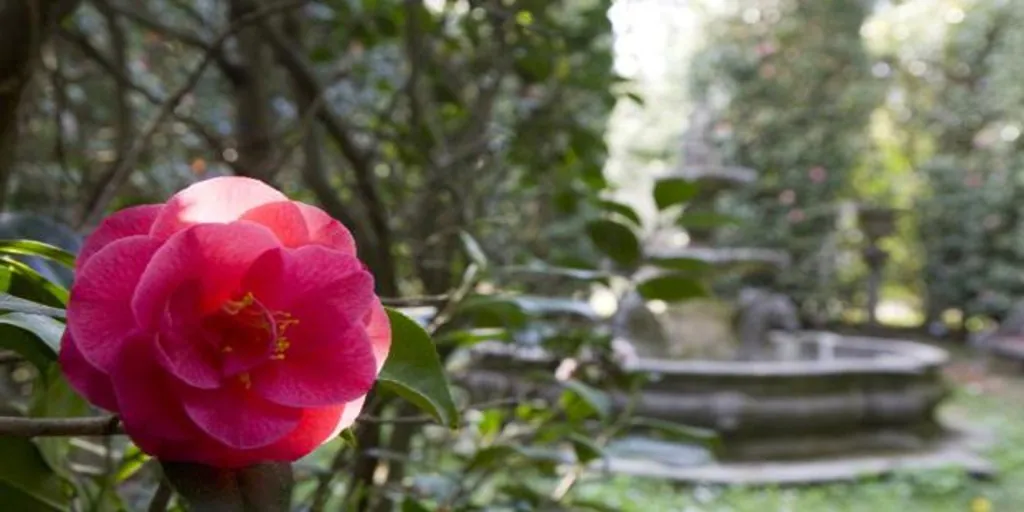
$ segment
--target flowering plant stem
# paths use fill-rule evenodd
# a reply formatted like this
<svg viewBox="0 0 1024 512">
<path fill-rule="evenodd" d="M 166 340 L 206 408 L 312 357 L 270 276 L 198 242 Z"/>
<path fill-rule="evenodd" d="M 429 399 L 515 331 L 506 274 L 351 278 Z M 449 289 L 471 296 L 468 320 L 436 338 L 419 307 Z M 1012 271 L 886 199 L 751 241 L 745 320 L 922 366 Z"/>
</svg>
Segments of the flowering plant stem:
<svg viewBox="0 0 1024 512">
<path fill-rule="evenodd" d="M 67 418 L 38 418 L 0 417 L 0 436 L 33 437 L 87 436 L 105 436 L 123 434 L 123 429 L 119 418 L 114 415 L 102 416 Z"/>
</svg>

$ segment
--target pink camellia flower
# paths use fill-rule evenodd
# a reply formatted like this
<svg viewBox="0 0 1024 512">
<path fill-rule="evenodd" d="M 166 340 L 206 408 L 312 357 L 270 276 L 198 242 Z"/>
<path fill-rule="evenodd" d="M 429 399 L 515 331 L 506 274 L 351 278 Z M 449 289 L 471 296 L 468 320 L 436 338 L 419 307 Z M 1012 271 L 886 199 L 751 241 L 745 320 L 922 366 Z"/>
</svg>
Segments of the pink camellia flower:
<svg viewBox="0 0 1024 512">
<path fill-rule="evenodd" d="M 184 189 L 164 204 L 132 207 L 110 215 L 86 241 L 76 261 L 77 273 L 67 310 L 67 328 L 59 355 L 62 367 L 72 385 L 95 405 L 118 413 L 128 434 L 143 451 L 161 459 L 235 468 L 265 461 L 289 461 L 303 457 L 353 423 L 388 354 L 391 340 L 390 323 L 373 287 L 373 278 L 358 259 L 352 235 L 345 227 L 315 207 L 289 200 L 275 189 L 249 178 L 223 177 L 203 181 Z"/>
</svg>

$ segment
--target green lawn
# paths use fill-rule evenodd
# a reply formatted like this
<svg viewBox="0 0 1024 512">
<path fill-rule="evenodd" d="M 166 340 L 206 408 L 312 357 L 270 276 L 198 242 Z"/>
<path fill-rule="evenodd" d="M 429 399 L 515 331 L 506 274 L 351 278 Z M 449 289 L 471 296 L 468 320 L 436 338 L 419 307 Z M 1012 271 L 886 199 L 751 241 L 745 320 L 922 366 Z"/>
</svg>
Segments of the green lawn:
<svg viewBox="0 0 1024 512">
<path fill-rule="evenodd" d="M 986 482 L 977 481 L 957 471 L 935 471 L 848 483 L 810 487 L 769 489 L 685 487 L 654 480 L 623 477 L 598 482 L 592 481 L 578 489 L 584 496 L 630 512 L 832 512 L 945 511 L 976 512 L 1024 512 L 1024 378 L 980 375 L 964 362 L 950 368 L 950 379 L 957 384 L 956 392 L 942 413 L 970 419 L 973 424 L 989 431 L 996 436 L 995 445 L 988 455 L 999 469 L 997 480 Z"/>
</svg>

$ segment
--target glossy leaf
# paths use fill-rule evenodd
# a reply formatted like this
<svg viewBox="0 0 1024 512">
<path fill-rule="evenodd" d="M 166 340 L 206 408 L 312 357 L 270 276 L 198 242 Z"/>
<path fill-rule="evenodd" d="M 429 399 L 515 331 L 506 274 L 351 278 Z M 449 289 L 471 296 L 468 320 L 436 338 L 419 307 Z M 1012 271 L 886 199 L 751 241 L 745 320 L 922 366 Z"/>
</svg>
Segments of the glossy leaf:
<svg viewBox="0 0 1024 512">
<path fill-rule="evenodd" d="M 569 408 L 577 404 L 584 405 L 586 416 L 595 415 L 603 419 L 607 419 L 611 416 L 612 408 L 612 402 L 608 395 L 602 391 L 576 380 L 569 379 L 561 384 L 566 388 L 566 396 L 563 397 L 563 405 Z"/>
<path fill-rule="evenodd" d="M 445 425 L 451 427 L 458 425 L 458 412 L 453 399 L 448 381 L 434 344 L 427 332 L 412 319 L 392 309 L 387 310 L 391 326 L 393 339 L 389 356 L 378 379 L 382 386 L 407 400 Z"/>
<path fill-rule="evenodd" d="M 643 223 L 641 218 L 634 208 L 626 204 L 620 202 L 609 200 L 598 200 L 598 206 L 607 211 L 615 213 L 625 218 L 638 227 L 642 227 Z"/>
<path fill-rule="evenodd" d="M 184 498 L 192 512 L 287 512 L 290 508 L 293 477 L 290 465 L 286 463 L 264 463 L 240 469 L 224 469 L 191 463 L 160 461 L 165 477 L 177 493 Z"/>
<path fill-rule="evenodd" d="M 688 273 L 674 273 L 651 278 L 637 285 L 637 291 L 645 300 L 661 300 L 667 302 L 677 302 L 706 296 L 707 292 L 703 284 Z"/>
<path fill-rule="evenodd" d="M 401 512 L 429 512 L 432 510 L 411 497 L 406 497 L 402 504 L 401 508 Z"/>
<path fill-rule="evenodd" d="M 605 282 L 612 276 L 607 272 L 593 269 L 556 266 L 535 263 L 530 265 L 522 266 L 513 266 L 501 268 L 501 272 L 512 275 L 521 274 L 534 274 L 557 277 L 563 277 L 585 281 L 594 281 Z"/>
<path fill-rule="evenodd" d="M 653 418 L 639 417 L 634 417 L 629 419 L 629 423 L 632 427 L 647 429 L 659 434 L 671 441 L 675 441 L 691 443 L 703 445 L 709 447 L 715 447 L 719 441 L 718 435 L 712 430 L 689 426 L 673 422 Z"/>
<path fill-rule="evenodd" d="M 620 509 L 594 500 L 573 500 L 571 503 L 572 510 L 601 512 L 621 512 Z"/>
<path fill-rule="evenodd" d="M 592 439 L 578 433 L 574 433 L 570 435 L 570 442 L 572 443 L 577 460 L 581 464 L 587 464 L 594 460 L 604 458 L 604 452 L 601 447 L 596 444 Z"/>
<path fill-rule="evenodd" d="M 0 292 L 0 311 L 16 312 L 58 318 L 65 318 L 67 312 L 63 309 L 55 308 L 17 297 L 7 293 Z"/>
<path fill-rule="evenodd" d="M 50 365 L 56 361 L 60 345 L 60 339 L 64 330 L 64 324 L 46 316 L 17 313 L 8 313 L 0 316 L 0 348 L 5 348 L 16 352 L 37 367 L 42 375 L 46 376 Z"/>
<path fill-rule="evenodd" d="M 476 239 L 467 232 L 461 231 L 459 235 L 466 252 L 472 262 L 477 264 L 482 270 L 488 267 L 488 259 L 485 253 Z"/>
<path fill-rule="evenodd" d="M 48 465 L 37 447 L 29 438 L 0 436 L 0 501 L 3 510 L 11 510 L 42 511 L 46 510 L 63 511 L 68 509 L 69 498 L 64 491 L 63 479 Z M 17 504 L 25 504 L 28 508 L 23 507 L 13 508 Z"/>
<path fill-rule="evenodd" d="M 635 233 L 627 226 L 609 219 L 602 219 L 589 222 L 586 227 L 587 233 L 596 248 L 620 265 L 629 267 L 637 264 L 641 257 L 641 249 L 639 241 Z"/>
<path fill-rule="evenodd" d="M 647 260 L 649 264 L 665 269 L 679 271 L 691 274 L 702 274 L 714 271 L 714 266 L 704 260 L 698 258 L 678 257 L 652 257 Z"/>
<path fill-rule="evenodd" d="M 0 266 L 6 267 L 11 274 L 9 286 L 6 291 L 16 296 L 41 302 L 51 306 L 65 306 L 70 295 L 65 288 L 47 279 L 34 269 L 26 264 L 6 256 L 0 256 Z"/>
<path fill-rule="evenodd" d="M 714 212 L 685 212 L 676 219 L 676 224 L 683 228 L 700 229 L 706 229 L 717 228 L 730 225 L 738 224 L 739 220 L 734 217 Z"/>
<path fill-rule="evenodd" d="M 36 256 L 60 263 L 69 269 L 73 269 L 75 265 L 75 255 L 58 247 L 41 242 L 30 240 L 0 240 L 0 254 L 31 256 Z"/>
<path fill-rule="evenodd" d="M 666 178 L 657 181 L 654 187 L 654 197 L 657 208 L 661 210 L 684 203 L 692 199 L 698 193 L 698 188 L 696 184 L 683 178 Z"/>
<path fill-rule="evenodd" d="M 56 362 L 52 362 L 41 373 L 42 378 L 35 388 L 32 403 L 29 412 L 32 417 L 82 417 L 90 414 L 90 406 L 76 391 L 71 388 L 60 367 Z M 63 437 L 41 437 L 33 439 L 46 462 L 57 472 L 63 476 L 70 478 L 67 472 L 66 466 L 70 449 L 70 439 Z"/>
</svg>

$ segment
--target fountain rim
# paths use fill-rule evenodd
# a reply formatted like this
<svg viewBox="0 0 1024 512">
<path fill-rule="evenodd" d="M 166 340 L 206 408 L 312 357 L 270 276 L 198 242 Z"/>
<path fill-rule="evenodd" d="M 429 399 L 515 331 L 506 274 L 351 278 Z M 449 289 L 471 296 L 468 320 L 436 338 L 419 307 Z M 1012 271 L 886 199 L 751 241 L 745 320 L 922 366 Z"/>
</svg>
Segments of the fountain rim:
<svg viewBox="0 0 1024 512">
<path fill-rule="evenodd" d="M 781 377 L 840 375 L 857 374 L 893 374 L 922 373 L 945 365 L 950 357 L 948 352 L 940 348 L 908 340 L 860 336 L 847 336 L 825 331 L 798 331 L 794 333 L 773 330 L 769 335 L 772 342 L 798 342 L 797 336 L 834 336 L 836 346 L 874 350 L 881 356 L 877 358 L 841 358 L 830 360 L 768 361 L 721 361 L 701 359 L 685 360 L 668 360 L 648 358 L 640 358 L 628 366 L 628 370 L 643 372 L 679 375 L 738 377 L 776 376 Z"/>
</svg>

